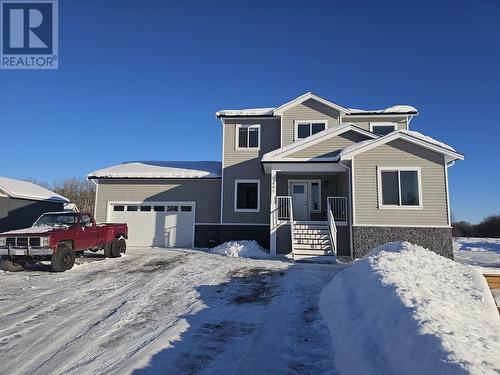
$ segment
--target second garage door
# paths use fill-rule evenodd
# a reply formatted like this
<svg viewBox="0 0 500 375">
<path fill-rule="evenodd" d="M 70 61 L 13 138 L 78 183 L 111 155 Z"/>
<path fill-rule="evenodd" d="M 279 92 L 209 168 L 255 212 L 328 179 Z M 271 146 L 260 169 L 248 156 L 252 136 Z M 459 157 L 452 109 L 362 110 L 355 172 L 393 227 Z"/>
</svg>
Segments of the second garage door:
<svg viewBox="0 0 500 375">
<path fill-rule="evenodd" d="M 118 223 L 127 223 L 129 229 L 127 242 L 128 246 L 183 247 L 193 247 L 194 233 L 195 202 L 144 202 L 140 203 L 134 202 L 114 202 L 109 204 L 108 211 L 108 221 Z"/>
</svg>

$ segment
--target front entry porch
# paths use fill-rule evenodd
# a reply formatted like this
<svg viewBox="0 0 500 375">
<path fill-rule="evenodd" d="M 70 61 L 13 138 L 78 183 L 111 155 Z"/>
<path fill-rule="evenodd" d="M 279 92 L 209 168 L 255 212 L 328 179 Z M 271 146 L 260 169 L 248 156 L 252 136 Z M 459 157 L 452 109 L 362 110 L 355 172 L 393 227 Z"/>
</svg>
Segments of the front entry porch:
<svg viewBox="0 0 500 375">
<path fill-rule="evenodd" d="M 314 258 L 321 261 L 335 261 L 337 255 L 351 256 L 350 219 L 350 176 L 348 168 L 336 163 L 290 163 L 286 165 L 281 165 L 277 168 L 270 168 L 271 180 L 271 253 L 287 253 L 291 251 L 295 260 L 306 258 Z M 302 171 L 299 164 L 304 164 Z"/>
</svg>

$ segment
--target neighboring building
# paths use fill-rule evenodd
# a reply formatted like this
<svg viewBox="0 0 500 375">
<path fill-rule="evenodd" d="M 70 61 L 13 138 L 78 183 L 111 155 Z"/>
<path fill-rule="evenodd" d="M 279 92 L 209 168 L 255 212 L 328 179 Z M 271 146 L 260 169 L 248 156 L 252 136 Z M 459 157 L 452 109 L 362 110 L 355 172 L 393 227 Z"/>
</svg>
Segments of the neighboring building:
<svg viewBox="0 0 500 375">
<path fill-rule="evenodd" d="M 215 162 L 151 162 L 127 163 L 92 173 L 88 177 L 97 181 L 96 216 L 101 221 L 126 221 L 131 229 L 130 242 L 142 246 L 208 246 L 229 240 L 255 239 L 274 253 L 293 253 L 295 258 L 338 255 L 360 257 L 376 245 L 391 241 L 407 240 L 424 246 L 445 256 L 452 257 L 452 247 L 447 168 L 457 160 L 463 160 L 463 155 L 446 145 L 409 129 L 410 121 L 419 113 L 412 106 L 396 106 L 382 110 L 368 111 L 343 107 L 311 93 L 307 93 L 277 108 L 266 108 L 218 111 L 216 116 L 221 119 L 223 134 L 222 164 Z M 137 237 L 131 235 L 137 227 Z"/>
<path fill-rule="evenodd" d="M 74 203 L 68 203 L 64 204 L 64 211 L 69 212 L 79 212 L 79 210 L 76 204 Z"/>
<path fill-rule="evenodd" d="M 23 181 L 4 177 L 0 177 L 0 233 L 6 231 L 25 228 L 31 226 L 35 220 L 45 212 L 62 211 L 65 203 L 69 202 L 69 200 L 49 190 L 30 182 Z"/>
</svg>

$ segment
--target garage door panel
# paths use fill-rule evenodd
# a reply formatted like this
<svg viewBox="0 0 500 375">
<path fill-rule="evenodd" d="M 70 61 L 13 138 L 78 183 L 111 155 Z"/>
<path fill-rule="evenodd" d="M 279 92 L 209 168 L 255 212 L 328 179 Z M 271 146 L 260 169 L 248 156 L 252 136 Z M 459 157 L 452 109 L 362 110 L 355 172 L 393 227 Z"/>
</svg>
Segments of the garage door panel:
<svg viewBox="0 0 500 375">
<path fill-rule="evenodd" d="M 115 222 L 126 222 L 129 228 L 128 246 L 183 247 L 192 247 L 193 243 L 195 204 L 191 203 L 165 202 L 143 203 L 153 207 L 148 211 L 128 211 L 127 206 L 132 205 L 141 206 L 141 204 L 133 203 L 122 202 L 118 203 L 110 203 L 108 209 L 110 221 Z M 124 206 L 124 209 L 120 211 L 115 211 L 114 206 Z"/>
</svg>

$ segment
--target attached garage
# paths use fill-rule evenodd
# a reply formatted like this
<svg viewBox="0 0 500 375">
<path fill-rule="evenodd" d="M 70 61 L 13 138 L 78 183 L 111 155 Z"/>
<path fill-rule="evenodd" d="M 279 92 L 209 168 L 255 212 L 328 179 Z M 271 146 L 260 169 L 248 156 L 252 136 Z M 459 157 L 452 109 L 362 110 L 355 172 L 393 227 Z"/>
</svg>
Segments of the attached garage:
<svg viewBox="0 0 500 375">
<path fill-rule="evenodd" d="M 144 202 L 110 202 L 108 205 L 108 216 L 110 222 L 121 223 L 127 223 L 129 231 L 128 242 L 128 246 L 181 247 L 194 247 L 195 213 L 195 202 L 182 202 L 168 201 L 154 202 L 146 201 Z"/>
<path fill-rule="evenodd" d="M 221 162 L 144 162 L 129 162 L 97 171 L 87 175 L 97 186 L 96 192 L 95 215 L 97 222 L 118 222 L 127 223 L 129 228 L 128 246 L 147 247 L 202 247 L 211 245 L 219 240 L 218 229 L 220 225 Z"/>
</svg>

